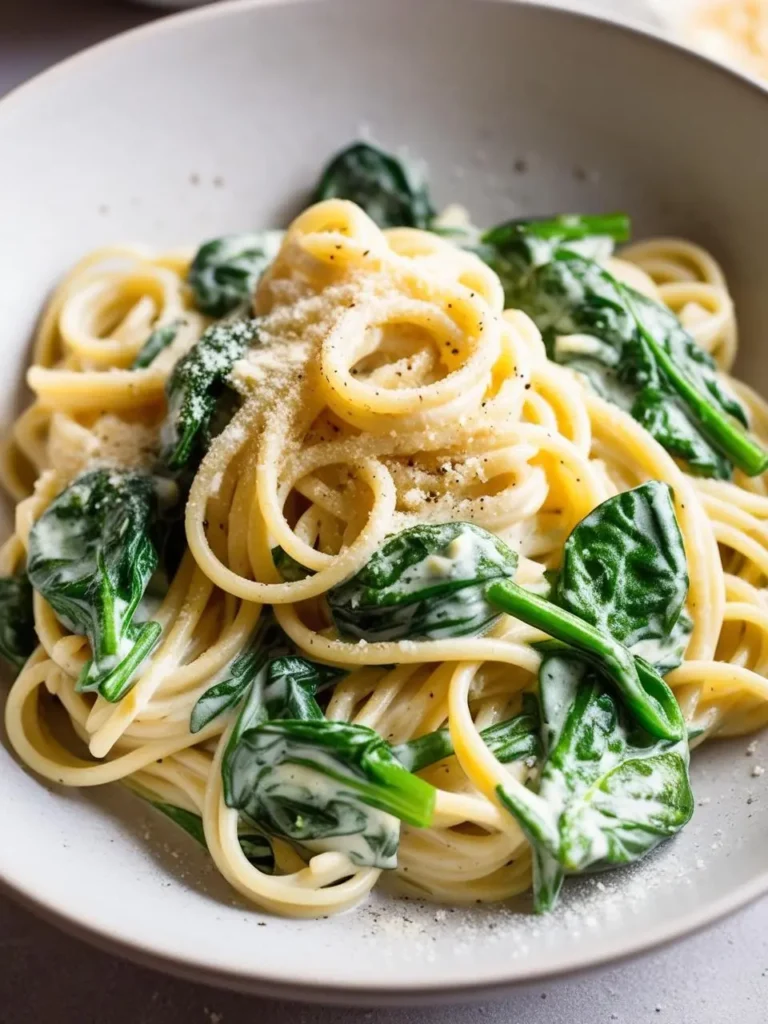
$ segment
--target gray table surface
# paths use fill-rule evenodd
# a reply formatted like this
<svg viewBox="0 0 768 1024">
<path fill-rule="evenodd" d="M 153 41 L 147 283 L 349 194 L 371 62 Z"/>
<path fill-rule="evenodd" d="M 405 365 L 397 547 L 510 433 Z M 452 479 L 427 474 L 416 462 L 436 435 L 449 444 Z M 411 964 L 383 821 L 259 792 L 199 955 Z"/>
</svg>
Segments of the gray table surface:
<svg viewBox="0 0 768 1024">
<path fill-rule="evenodd" d="M 574 978 L 519 988 L 506 1001 L 431 1009 L 361 1010 L 315 1007 L 265 1001 L 179 981 L 117 959 L 69 937 L 0 896 L 0 1024 L 179 1024 L 238 1024 L 255 1020 L 263 1024 L 488 1024 L 720 1024 L 760 1024 L 768 1019 L 768 900 L 764 900 L 707 931 L 642 959 Z M 0 0 L 0 95 L 48 65 L 81 48 L 148 19 L 152 11 L 115 0 Z M 604 10 L 625 8 L 629 0 L 602 0 Z"/>
</svg>

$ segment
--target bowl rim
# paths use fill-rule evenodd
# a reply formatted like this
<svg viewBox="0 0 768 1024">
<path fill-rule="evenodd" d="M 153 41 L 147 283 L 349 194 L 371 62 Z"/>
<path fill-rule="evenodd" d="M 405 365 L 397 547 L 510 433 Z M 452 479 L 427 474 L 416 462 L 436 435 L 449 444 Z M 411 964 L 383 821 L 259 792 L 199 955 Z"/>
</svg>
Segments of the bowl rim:
<svg viewBox="0 0 768 1024">
<path fill-rule="evenodd" d="M 596 955 L 578 951 L 562 958 L 557 964 L 527 969 L 510 961 L 509 970 L 473 982 L 444 980 L 427 982 L 407 981 L 395 985 L 359 980 L 325 985 L 306 980 L 300 973 L 228 969 L 210 963 L 203 955 L 176 955 L 162 944 L 154 945 L 151 937 L 141 940 L 116 935 L 98 922 L 76 913 L 54 899 L 40 899 L 29 884 L 15 878 L 2 859 L 0 845 L 0 892 L 65 932 L 140 965 L 161 970 L 184 979 L 260 995 L 297 1001 L 355 1005 L 415 1005 L 485 997 L 536 981 L 566 977 L 648 953 L 698 931 L 739 910 L 768 892 L 768 868 L 718 899 L 694 909 L 669 922 L 650 927 L 636 935 L 627 929 L 625 938 L 611 949 Z M 60 61 L 10 90 L 0 98 L 0 117 L 17 102 L 52 85 L 76 66 L 84 66 L 103 52 L 113 52 L 194 22 L 228 18 L 245 10 L 321 2 L 325 0 L 226 0 L 218 3 L 169 14 L 130 29 L 92 45 Z M 574 9 L 567 0 L 463 0 L 467 3 L 515 6 L 536 10 L 542 16 L 590 23 L 596 32 L 633 36 L 653 50 L 670 49 L 687 62 L 705 66 L 744 89 L 764 96 L 768 110 L 768 85 L 705 54 L 699 53 L 659 31 L 626 17 L 606 17 L 595 11 Z"/>
</svg>

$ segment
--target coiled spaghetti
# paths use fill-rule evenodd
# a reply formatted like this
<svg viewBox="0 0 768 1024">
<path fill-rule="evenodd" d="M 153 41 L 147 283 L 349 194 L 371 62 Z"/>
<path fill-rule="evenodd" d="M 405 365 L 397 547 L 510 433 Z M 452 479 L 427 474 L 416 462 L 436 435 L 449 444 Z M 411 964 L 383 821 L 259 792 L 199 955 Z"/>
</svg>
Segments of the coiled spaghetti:
<svg viewBox="0 0 768 1024">
<path fill-rule="evenodd" d="M 219 870 L 246 899 L 277 913 L 312 917 L 342 910 L 362 900 L 382 872 L 354 866 L 342 852 L 323 852 L 304 862 L 288 843 L 275 840 L 276 874 L 263 874 L 246 859 L 237 840 L 238 815 L 223 802 L 220 763 L 232 720 L 224 716 L 193 735 L 188 727 L 192 708 L 218 671 L 245 645 L 264 606 L 271 604 L 284 631 L 307 655 L 349 670 L 329 699 L 327 717 L 369 726 L 395 744 L 448 724 L 456 754 L 422 772 L 440 791 L 431 829 L 403 828 L 396 875 L 407 891 L 452 903 L 501 900 L 529 888 L 531 852 L 517 822 L 496 803 L 495 786 L 525 766 L 498 764 L 477 733 L 519 711 L 522 690 L 534 686 L 540 658 L 532 644 L 542 634 L 506 616 L 487 636 L 423 642 L 351 644 L 338 640 L 323 614 L 322 595 L 361 568 L 387 535 L 416 523 L 467 520 L 498 534 L 521 555 L 517 581 L 533 585 L 557 563 L 572 527 L 605 498 L 652 478 L 671 484 L 688 560 L 693 631 L 683 664 L 667 677 L 689 722 L 697 722 L 701 738 L 750 732 L 768 722 L 768 612 L 762 590 L 768 571 L 768 493 L 764 479 L 736 473 L 733 483 L 691 478 L 629 415 L 593 394 L 579 376 L 547 360 L 539 332 L 527 315 L 505 308 L 500 280 L 479 258 L 426 231 L 402 228 L 382 231 L 353 203 L 328 199 L 296 218 L 252 302 L 263 319 L 262 343 L 236 365 L 235 380 L 243 405 L 207 452 L 191 486 L 186 509 L 187 551 L 155 617 L 163 627 L 162 640 L 132 690 L 117 705 L 75 690 L 89 650 L 83 637 L 68 634 L 41 596 L 35 596 L 35 623 L 40 645 L 16 681 L 6 704 L 6 723 L 13 748 L 31 769 L 55 783 L 85 787 L 123 780 L 203 819 L 206 842 Z M 190 256 L 116 247 L 91 254 L 61 284 L 42 319 L 28 380 L 37 400 L 16 422 L 3 463 L 3 481 L 17 504 L 15 533 L 2 549 L 2 573 L 23 563 L 31 526 L 62 487 L 91 465 L 144 466 L 151 460 L 165 408 L 164 385 L 174 363 L 199 337 L 208 321 L 192 308 L 184 277 Z M 626 248 L 611 272 L 668 305 L 726 374 L 736 354 L 736 321 L 723 275 L 713 258 L 687 241 L 657 239 Z M 147 369 L 129 369 L 151 327 L 180 319 L 185 323 L 170 347 Z M 731 382 L 749 410 L 756 435 L 768 438 L 768 407 L 747 386 Z M 64 707 L 74 732 L 71 750 L 46 725 L 51 710 L 45 691 Z M 271 558 L 275 544 L 313 573 L 295 582 L 282 581 Z"/>
</svg>

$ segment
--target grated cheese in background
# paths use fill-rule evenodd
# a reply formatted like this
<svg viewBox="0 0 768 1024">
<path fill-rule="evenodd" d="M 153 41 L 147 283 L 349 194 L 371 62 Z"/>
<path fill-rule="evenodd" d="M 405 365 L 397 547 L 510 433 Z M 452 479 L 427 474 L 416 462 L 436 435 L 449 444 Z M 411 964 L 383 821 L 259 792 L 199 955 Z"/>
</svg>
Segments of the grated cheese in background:
<svg viewBox="0 0 768 1024">
<path fill-rule="evenodd" d="M 768 0 L 652 0 L 652 7 L 664 26 L 686 44 L 706 55 L 754 76 L 768 80 Z"/>
<path fill-rule="evenodd" d="M 708 3 L 693 11 L 684 30 L 684 36 L 687 42 L 711 56 L 726 63 L 733 64 L 741 70 L 761 78 L 768 78 L 768 2 L 764 0 L 723 0 L 717 3 Z"/>
</svg>

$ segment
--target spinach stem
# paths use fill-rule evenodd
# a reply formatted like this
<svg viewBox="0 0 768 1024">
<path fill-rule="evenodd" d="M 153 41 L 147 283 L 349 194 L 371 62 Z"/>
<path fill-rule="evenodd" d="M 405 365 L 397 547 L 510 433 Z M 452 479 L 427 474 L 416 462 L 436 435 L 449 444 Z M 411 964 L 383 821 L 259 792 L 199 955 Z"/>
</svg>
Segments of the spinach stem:
<svg viewBox="0 0 768 1024">
<path fill-rule="evenodd" d="M 619 284 L 623 296 L 641 334 L 667 378 L 694 416 L 708 439 L 728 457 L 731 462 L 750 476 L 756 476 L 768 469 L 768 452 L 741 428 L 713 405 L 681 372 L 664 348 L 658 342 L 644 324 L 635 307 L 628 289 Z"/>
<path fill-rule="evenodd" d="M 114 608 L 115 604 L 112 580 L 104 561 L 103 554 L 99 553 L 97 564 L 101 575 L 100 590 L 103 610 L 102 615 L 102 624 L 101 646 L 99 651 L 94 651 L 94 657 L 97 662 L 101 658 L 117 654 L 119 643 Z"/>
<path fill-rule="evenodd" d="M 538 712 L 534 715 L 524 709 L 521 714 L 482 730 L 479 735 L 500 763 L 505 764 L 528 757 L 536 757 L 542 752 L 538 733 Z M 449 729 L 443 728 L 391 747 L 392 753 L 409 772 L 415 773 L 455 753 Z"/>
<path fill-rule="evenodd" d="M 581 240 L 590 237 L 608 237 L 618 242 L 628 241 L 630 234 L 630 219 L 625 213 L 611 213 L 598 215 L 562 215 L 551 218 L 506 221 L 483 234 L 482 241 L 491 245 L 507 243 L 514 237 L 523 235 L 540 239 L 554 239 L 564 242 Z"/>
<path fill-rule="evenodd" d="M 139 630 L 133 647 L 125 659 L 110 673 L 100 682 L 99 691 L 108 702 L 118 702 L 130 688 L 136 671 L 154 647 L 162 631 L 161 625 L 156 622 L 146 622 Z"/>
<path fill-rule="evenodd" d="M 492 582 L 485 591 L 486 597 L 498 609 L 542 630 L 550 636 L 578 650 L 605 671 L 619 688 L 640 723 L 653 735 L 663 739 L 676 740 L 681 736 L 679 722 L 672 719 L 660 701 L 643 686 L 633 656 L 624 646 L 575 615 L 528 591 L 510 580 Z"/>
<path fill-rule="evenodd" d="M 436 800 L 436 791 L 434 787 L 400 766 L 378 765 L 376 784 L 361 780 L 351 775 L 317 763 L 307 757 L 290 757 L 290 763 L 301 765 L 323 774 L 355 791 L 363 802 L 370 806 L 391 814 L 416 827 L 425 828 L 431 826 Z"/>
</svg>

